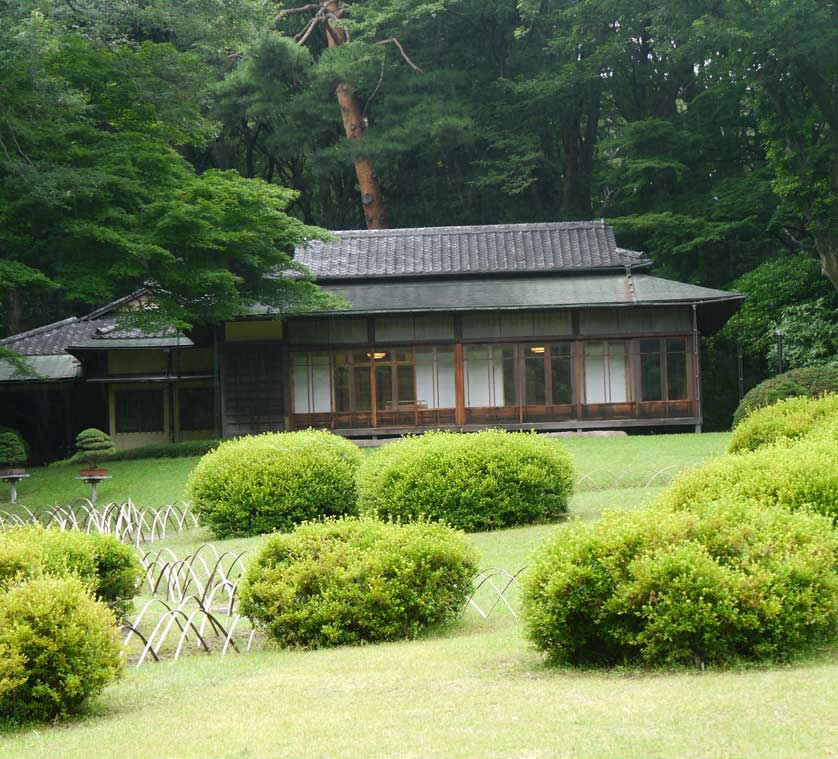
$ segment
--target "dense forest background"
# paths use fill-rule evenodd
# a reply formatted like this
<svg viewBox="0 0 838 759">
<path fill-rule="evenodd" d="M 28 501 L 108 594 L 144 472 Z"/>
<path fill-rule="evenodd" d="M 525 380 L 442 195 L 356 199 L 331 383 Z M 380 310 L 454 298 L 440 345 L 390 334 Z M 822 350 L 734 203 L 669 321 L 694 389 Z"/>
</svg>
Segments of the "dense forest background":
<svg viewBox="0 0 838 759">
<path fill-rule="evenodd" d="M 784 331 L 787 367 L 838 361 L 838 5 L 824 0 L 367 0 L 308 4 L 299 13 L 268 0 L 0 0 L 0 335 L 87 310 L 152 280 L 171 307 L 163 315 L 174 323 L 191 324 L 231 312 L 253 297 L 304 308 L 317 300 L 312 291 L 261 292 L 261 270 L 287 261 L 295 242 L 322 229 L 365 227 L 356 163 L 373 166 L 389 227 L 606 218 L 616 228 L 620 245 L 648 252 L 659 275 L 750 294 L 740 314 L 705 349 L 705 407 L 711 425 L 724 426 L 738 398 L 737 349 L 741 345 L 746 389 L 776 369 L 774 330 Z M 362 139 L 347 139 L 336 95 L 350 93 L 363 118 Z"/>
</svg>

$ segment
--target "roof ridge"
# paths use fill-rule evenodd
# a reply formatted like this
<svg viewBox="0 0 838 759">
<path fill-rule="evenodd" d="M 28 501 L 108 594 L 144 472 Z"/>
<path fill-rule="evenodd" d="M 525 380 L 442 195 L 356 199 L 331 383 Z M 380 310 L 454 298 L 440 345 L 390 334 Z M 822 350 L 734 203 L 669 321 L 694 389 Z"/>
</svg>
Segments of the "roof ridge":
<svg viewBox="0 0 838 759">
<path fill-rule="evenodd" d="M 0 339 L 0 345 L 6 345 L 28 337 L 34 336 L 58 327 L 66 326 L 81 320 L 77 317 L 68 317 L 62 320 L 37 327 L 24 332 L 15 334 L 2 339 Z"/>
<path fill-rule="evenodd" d="M 542 222 L 532 223 L 516 223 L 500 224 L 435 226 L 417 227 L 403 227 L 372 230 L 368 229 L 354 230 L 330 230 L 332 234 L 344 237 L 372 237 L 376 236 L 383 237 L 390 236 L 456 234 L 472 234 L 479 231 L 493 232 L 538 231 L 550 231 L 566 229 L 598 229 L 607 227 L 604 220 L 597 220 L 587 221 Z"/>
<path fill-rule="evenodd" d="M 141 288 L 128 295 L 119 298 L 107 304 L 96 309 L 80 318 L 83 320 L 87 320 L 94 319 L 107 313 L 122 304 L 130 301 L 138 297 L 143 293 L 147 291 L 147 288 Z"/>
</svg>

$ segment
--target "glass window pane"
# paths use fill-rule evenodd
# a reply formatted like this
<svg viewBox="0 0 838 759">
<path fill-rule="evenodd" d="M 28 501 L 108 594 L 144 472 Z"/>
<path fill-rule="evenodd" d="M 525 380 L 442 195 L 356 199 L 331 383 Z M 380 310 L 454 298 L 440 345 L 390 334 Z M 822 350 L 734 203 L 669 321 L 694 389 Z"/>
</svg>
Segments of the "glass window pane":
<svg viewBox="0 0 838 759">
<path fill-rule="evenodd" d="M 366 351 L 357 351 L 352 354 L 352 360 L 355 365 L 366 365 L 370 364 L 371 360 L 371 354 Z"/>
<path fill-rule="evenodd" d="M 464 363 L 466 406 L 473 407 L 490 407 L 490 371 L 489 350 L 488 346 L 467 346 L 464 351 L 465 357 Z"/>
<path fill-rule="evenodd" d="M 668 396 L 668 400 L 683 400 L 688 398 L 687 385 L 687 370 L 686 353 L 667 353 L 667 374 Z"/>
<path fill-rule="evenodd" d="M 530 405 L 546 405 L 546 369 L 545 360 L 546 346 L 528 346 L 524 348 L 525 364 L 525 404 Z"/>
<path fill-rule="evenodd" d="M 314 413 L 323 413 L 332 411 L 331 388 L 331 378 L 329 358 L 329 353 L 311 353 L 311 408 Z"/>
<path fill-rule="evenodd" d="M 431 347 L 426 349 L 417 349 L 415 356 L 415 363 L 416 399 L 420 408 L 436 408 L 436 386 L 434 372 L 434 351 Z"/>
<path fill-rule="evenodd" d="M 454 408 L 456 404 L 454 353 L 453 349 L 444 349 L 438 348 L 436 354 L 436 370 L 437 374 L 435 387 L 437 396 L 434 408 Z"/>
<path fill-rule="evenodd" d="M 354 410 L 359 411 L 370 411 L 372 407 L 371 398 L 371 383 L 370 368 L 367 366 L 356 366 L 353 369 L 355 397 L 355 405 Z"/>
<path fill-rule="evenodd" d="M 585 403 L 590 404 L 600 404 L 606 402 L 606 360 L 604 354 L 604 343 L 584 343 Z"/>
<path fill-rule="evenodd" d="M 345 365 L 341 365 L 336 363 L 334 374 L 334 382 L 335 410 L 339 412 L 346 412 L 351 410 L 350 395 L 350 368 Z"/>
<path fill-rule="evenodd" d="M 608 403 L 625 403 L 628 399 L 628 388 L 627 383 L 629 375 L 627 368 L 627 352 L 624 342 L 610 342 L 607 344 L 608 350 L 608 373 L 610 397 Z"/>
<path fill-rule="evenodd" d="M 552 404 L 569 404 L 573 402 L 573 364 L 571 356 L 571 345 L 567 343 L 562 343 L 551 346 L 551 368 Z"/>
<path fill-rule="evenodd" d="M 657 401 L 662 399 L 661 374 L 661 358 L 659 352 L 650 352 L 648 353 L 641 353 L 640 360 L 641 384 L 641 399 L 644 401 Z"/>
<path fill-rule="evenodd" d="M 297 353 L 291 355 L 292 367 L 292 377 L 293 409 L 294 413 L 301 414 L 310 413 L 309 382 L 309 367 L 308 354 L 304 353 Z"/>
<path fill-rule="evenodd" d="M 513 347 L 495 347 L 495 406 L 518 406 L 518 397 L 515 374 L 515 352 Z M 499 365 L 502 361 L 502 374 Z M 497 386 L 500 380 L 501 386 Z"/>
<path fill-rule="evenodd" d="M 392 378 L 393 367 L 389 364 L 377 364 L 375 368 L 376 384 L 376 403 L 378 411 L 392 410 L 393 395 Z"/>
<path fill-rule="evenodd" d="M 656 339 L 648 339 L 644 340 L 640 340 L 640 353 L 658 353 L 660 350 L 660 340 Z"/>
<path fill-rule="evenodd" d="M 414 370 L 414 366 L 407 364 L 403 364 L 396 367 L 397 375 L 398 403 L 410 403 L 416 401 L 416 392 Z"/>
</svg>

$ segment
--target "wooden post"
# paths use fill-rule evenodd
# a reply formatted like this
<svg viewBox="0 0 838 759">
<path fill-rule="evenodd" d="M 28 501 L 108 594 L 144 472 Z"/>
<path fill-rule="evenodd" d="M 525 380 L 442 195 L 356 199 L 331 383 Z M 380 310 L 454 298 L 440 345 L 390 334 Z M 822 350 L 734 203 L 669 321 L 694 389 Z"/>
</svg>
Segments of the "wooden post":
<svg viewBox="0 0 838 759">
<path fill-rule="evenodd" d="M 464 353 L 462 343 L 456 342 L 454 348 L 455 376 L 455 400 L 456 404 L 455 413 L 455 423 L 460 426 L 465 425 L 465 394 L 464 371 Z"/>
</svg>

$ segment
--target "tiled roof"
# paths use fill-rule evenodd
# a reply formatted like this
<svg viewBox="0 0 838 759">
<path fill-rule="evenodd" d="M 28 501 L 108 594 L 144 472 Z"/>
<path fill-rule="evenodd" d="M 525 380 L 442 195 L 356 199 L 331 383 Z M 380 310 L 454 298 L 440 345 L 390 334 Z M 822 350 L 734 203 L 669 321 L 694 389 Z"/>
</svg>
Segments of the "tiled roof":
<svg viewBox="0 0 838 759">
<path fill-rule="evenodd" d="M 296 252 L 295 258 L 319 280 L 361 278 L 445 276 L 449 275 L 566 272 L 621 268 L 628 264 L 643 265 L 650 263 L 642 254 L 617 247 L 612 228 L 599 221 L 481 226 L 463 226 L 333 232 L 338 240 L 329 242 L 312 241 Z"/>
<path fill-rule="evenodd" d="M 24 356 L 54 356 L 64 354 L 68 348 L 81 347 L 91 348 L 148 347 L 187 347 L 193 345 L 189 339 L 173 330 L 147 332 L 134 328 L 118 327 L 115 309 L 131 298 L 123 298 L 82 317 L 73 317 L 49 324 L 0 340 L 0 345 Z"/>
<path fill-rule="evenodd" d="M 72 356 L 65 353 L 58 355 L 39 355 L 27 357 L 27 363 L 30 371 L 20 371 L 8 362 L 0 361 L 0 382 L 45 381 L 72 380 L 81 376 L 81 363 Z"/>
</svg>

